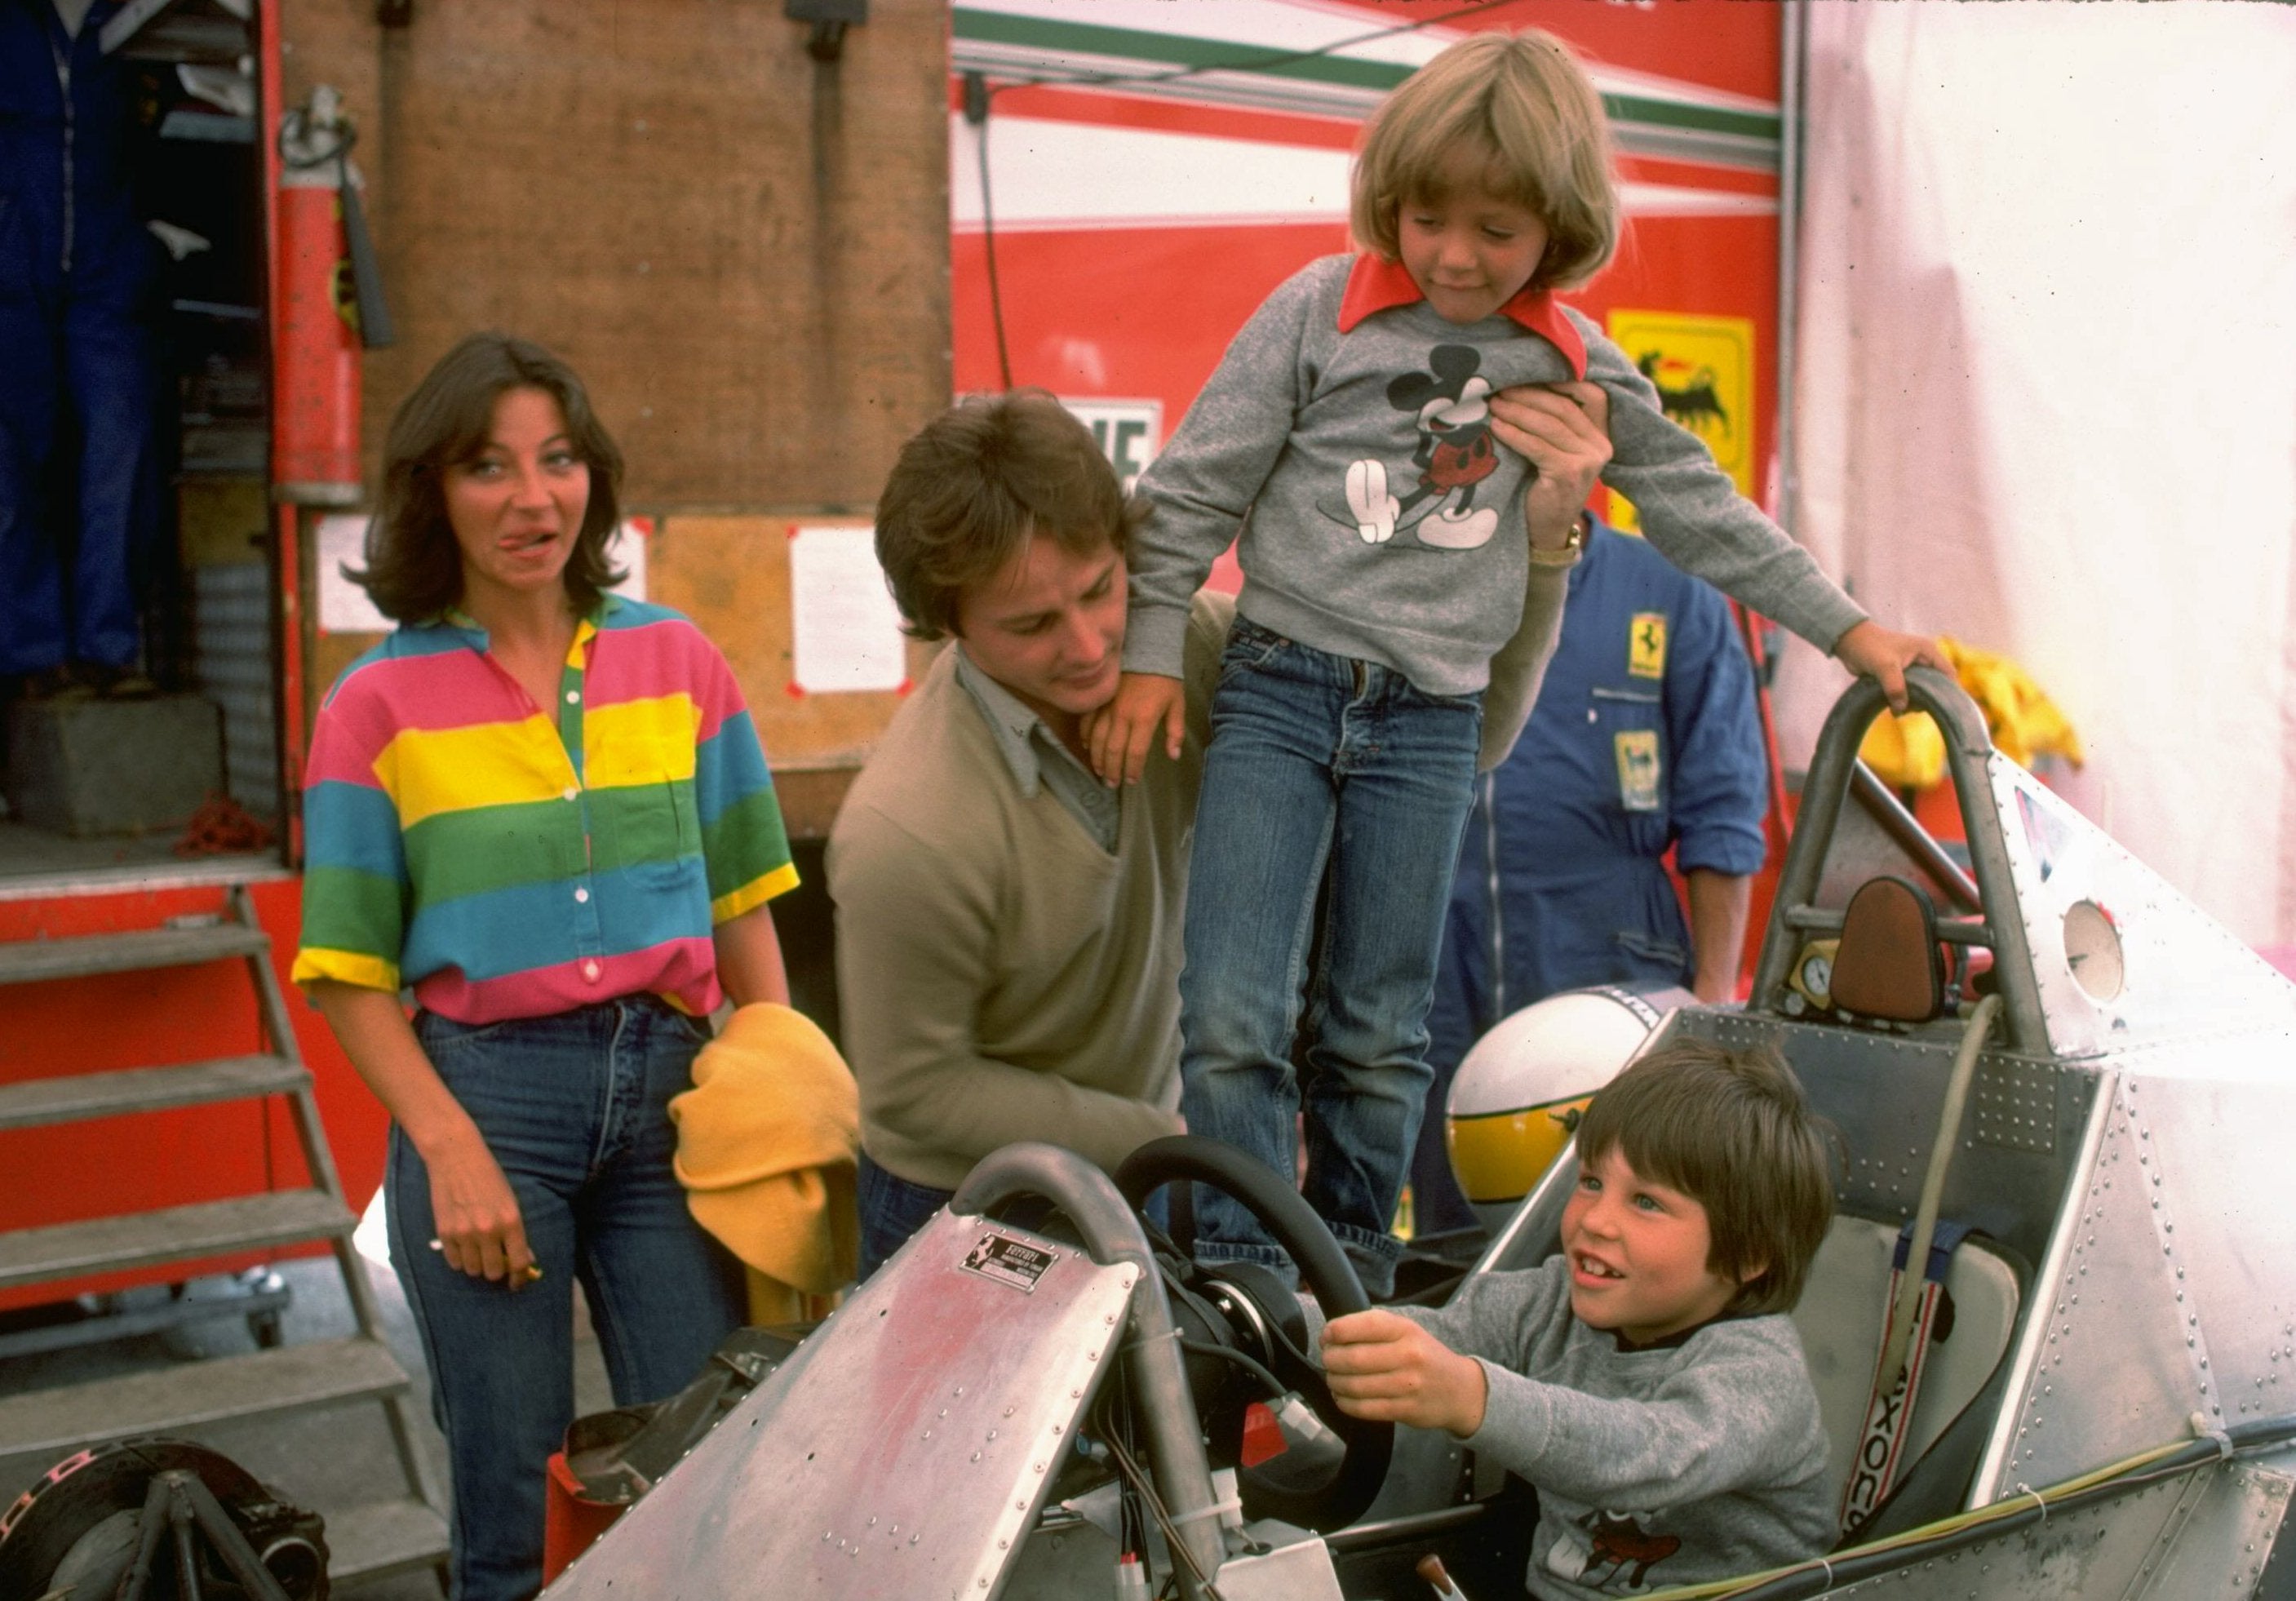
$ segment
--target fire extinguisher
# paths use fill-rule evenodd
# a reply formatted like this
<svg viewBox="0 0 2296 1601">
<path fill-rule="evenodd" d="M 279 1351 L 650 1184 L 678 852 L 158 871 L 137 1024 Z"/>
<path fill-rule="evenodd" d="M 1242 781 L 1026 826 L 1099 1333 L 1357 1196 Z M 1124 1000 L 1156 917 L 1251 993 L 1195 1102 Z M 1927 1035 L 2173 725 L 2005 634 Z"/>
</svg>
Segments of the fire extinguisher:
<svg viewBox="0 0 2296 1601">
<path fill-rule="evenodd" d="M 275 333 L 273 480 L 280 499 L 308 505 L 351 505 L 360 500 L 360 349 L 389 347 L 393 338 L 378 267 L 358 198 L 359 178 L 348 158 L 357 134 L 334 88 L 320 85 L 306 104 L 285 112 L 279 135 L 282 170 L 278 212 L 279 312 Z"/>
</svg>

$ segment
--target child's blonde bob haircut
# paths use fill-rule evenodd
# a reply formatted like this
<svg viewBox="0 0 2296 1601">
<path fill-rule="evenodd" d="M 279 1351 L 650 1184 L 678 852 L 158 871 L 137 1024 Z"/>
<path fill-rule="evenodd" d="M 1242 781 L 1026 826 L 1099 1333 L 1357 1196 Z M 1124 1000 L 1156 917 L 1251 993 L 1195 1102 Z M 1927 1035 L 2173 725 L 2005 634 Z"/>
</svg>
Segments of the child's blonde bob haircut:
<svg viewBox="0 0 2296 1601">
<path fill-rule="evenodd" d="M 1617 246 L 1620 212 L 1605 116 L 1599 94 L 1575 57 L 1551 33 L 1528 29 L 1518 33 L 1485 32 L 1455 44 L 1405 81 L 1384 101 L 1368 122 L 1353 176 L 1350 224 L 1358 244 L 1392 260 L 1398 258 L 1398 209 L 1408 201 L 1446 201 L 1447 172 L 1461 150 L 1480 151 L 1488 160 L 1483 185 L 1494 197 L 1525 207 L 1549 230 L 1549 243 L 1529 283 L 1536 289 L 1582 285 L 1609 262 Z"/>
</svg>

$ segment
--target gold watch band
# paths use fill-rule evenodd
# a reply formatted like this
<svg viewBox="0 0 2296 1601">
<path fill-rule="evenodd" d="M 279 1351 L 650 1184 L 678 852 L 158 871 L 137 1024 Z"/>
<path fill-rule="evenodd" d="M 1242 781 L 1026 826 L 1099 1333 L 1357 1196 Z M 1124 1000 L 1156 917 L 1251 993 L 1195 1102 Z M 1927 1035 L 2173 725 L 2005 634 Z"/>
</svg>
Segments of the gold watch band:
<svg viewBox="0 0 2296 1601">
<path fill-rule="evenodd" d="M 1532 563 L 1545 566 L 1565 567 L 1575 564 L 1585 546 L 1589 530 L 1588 514 L 1582 511 L 1573 523 L 1568 539 L 1560 546 L 1542 547 L 1534 543 L 1530 545 L 1529 554 Z"/>
</svg>

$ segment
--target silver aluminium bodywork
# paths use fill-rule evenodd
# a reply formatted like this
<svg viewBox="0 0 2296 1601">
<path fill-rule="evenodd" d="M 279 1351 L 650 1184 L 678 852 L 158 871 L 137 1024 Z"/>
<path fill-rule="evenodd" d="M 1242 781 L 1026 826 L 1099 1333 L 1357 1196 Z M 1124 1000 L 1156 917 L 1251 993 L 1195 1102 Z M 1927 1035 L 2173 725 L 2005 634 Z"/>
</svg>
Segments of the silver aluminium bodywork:
<svg viewBox="0 0 2296 1601">
<path fill-rule="evenodd" d="M 1974 882 L 1887 802 L 1849 808 L 1857 742 L 1881 704 L 1870 684 L 1852 687 L 1821 736 L 1747 1009 L 1682 1008 L 1654 1033 L 1779 1048 L 1843 1138 L 1842 1210 L 1883 1224 L 1912 1216 L 1931 1165 L 1963 1019 L 1881 1027 L 1793 1003 L 1789 977 L 1808 942 L 1840 935 L 1849 894 L 1881 873 L 1923 883 L 1944 907 L 1943 939 L 1991 955 L 2003 1023 L 1979 1055 L 1967 1113 L 1947 1155 L 1940 1215 L 1976 1227 L 2030 1271 L 1991 1416 L 1963 1462 L 1976 1464 L 1961 1516 L 1756 1584 L 1764 1601 L 1823 1594 L 2008 1601 L 2028 1597 L 2296 1597 L 2296 1550 L 2285 1550 L 2296 1451 L 2274 1433 L 2296 1408 L 2296 1216 L 2285 1147 L 2296 1120 L 2296 989 L 1991 746 L 1975 705 L 1943 676 L 1916 669 L 1914 695 L 1946 733 Z M 1113 1596 L 1115 1541 L 1085 1503 L 1049 1504 L 1048 1490 L 1119 1350 L 1160 1498 L 1226 1595 L 1259 1601 L 1329 1601 L 1341 1593 L 1332 1550 L 1369 1530 L 1319 1537 L 1221 1519 L 1164 1293 L 1136 1223 L 1102 1176 L 1051 1146 L 1014 1146 L 990 1158 L 937 1218 L 546 1593 L 558 1601 L 718 1601 L 763 1595 L 975 1598 Z M 1374 1511 L 1391 1528 L 1459 1515 L 1456 1442 L 1405 1438 Z M 1496 1237 L 1477 1270 L 1529 1265 L 1553 1248 L 1574 1162 L 1552 1169 Z M 1082 1249 L 991 1220 L 998 1203 L 1021 1194 L 1052 1195 L 1086 1244 Z M 2116 1474 L 2130 1460 L 2182 1442 L 2186 1455 Z"/>
</svg>

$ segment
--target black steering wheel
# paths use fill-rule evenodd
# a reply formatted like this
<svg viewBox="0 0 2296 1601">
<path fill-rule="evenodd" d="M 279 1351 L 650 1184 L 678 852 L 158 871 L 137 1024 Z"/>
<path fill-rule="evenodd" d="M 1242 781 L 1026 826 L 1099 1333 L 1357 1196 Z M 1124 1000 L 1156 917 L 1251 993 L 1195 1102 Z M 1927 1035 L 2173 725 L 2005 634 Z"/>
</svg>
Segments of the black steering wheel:
<svg viewBox="0 0 2296 1601">
<path fill-rule="evenodd" d="M 1289 1255 L 1327 1319 L 1368 1309 L 1371 1304 L 1347 1255 L 1317 1214 L 1288 1182 L 1242 1150 L 1213 1139 L 1184 1135 L 1160 1138 L 1137 1148 L 1113 1176 L 1118 1188 L 1136 1209 L 1166 1183 L 1193 1180 L 1216 1187 L 1250 1211 Z M 1307 1489 L 1284 1483 L 1268 1471 L 1245 1469 L 1238 1476 L 1246 1511 L 1253 1517 L 1270 1516 L 1324 1533 L 1353 1523 L 1368 1509 L 1384 1481 L 1392 1452 L 1393 1424 L 1351 1418 L 1339 1408 L 1317 1365 L 1302 1362 L 1278 1341 L 1269 1365 L 1345 1442 L 1345 1455 L 1338 1468 L 1324 1483 Z"/>
</svg>

